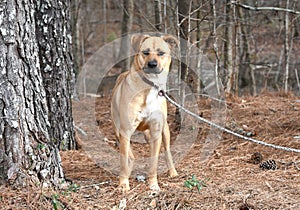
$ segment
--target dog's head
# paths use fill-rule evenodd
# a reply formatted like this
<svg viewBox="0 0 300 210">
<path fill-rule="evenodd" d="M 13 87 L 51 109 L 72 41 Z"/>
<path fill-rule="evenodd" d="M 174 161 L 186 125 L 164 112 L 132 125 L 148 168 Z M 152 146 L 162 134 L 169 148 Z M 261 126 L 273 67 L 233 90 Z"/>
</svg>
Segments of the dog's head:
<svg viewBox="0 0 300 210">
<path fill-rule="evenodd" d="M 171 51 L 174 46 L 178 45 L 178 41 L 175 37 L 171 36 L 167 36 L 159 37 L 144 35 L 134 35 L 131 39 L 131 43 L 133 47 L 136 52 L 136 56 L 135 65 L 138 65 L 138 69 L 142 69 L 146 74 L 159 74 L 163 71 L 169 71 L 171 60 Z"/>
</svg>

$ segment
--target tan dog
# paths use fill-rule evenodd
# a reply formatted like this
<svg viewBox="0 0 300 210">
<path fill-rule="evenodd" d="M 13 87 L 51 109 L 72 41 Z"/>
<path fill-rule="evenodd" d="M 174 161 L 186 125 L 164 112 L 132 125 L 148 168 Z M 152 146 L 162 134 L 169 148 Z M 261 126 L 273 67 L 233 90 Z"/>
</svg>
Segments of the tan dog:
<svg viewBox="0 0 300 210">
<path fill-rule="evenodd" d="M 169 173 L 171 177 L 178 176 L 174 166 L 170 150 L 170 136 L 169 127 L 167 123 L 167 104 L 165 98 L 158 95 L 159 89 L 166 90 L 166 86 L 167 78 L 171 61 L 171 47 L 174 43 L 178 45 L 178 41 L 173 36 L 153 37 L 142 35 L 136 35 L 131 38 L 132 47 L 136 50 L 136 55 L 129 71 L 122 73 L 118 78 L 113 91 L 111 106 L 111 112 L 116 134 L 119 140 L 120 145 L 120 171 L 119 184 L 126 192 L 130 189 L 128 180 L 131 172 L 133 155 L 130 146 L 130 139 L 135 130 L 143 131 L 146 139 L 150 145 L 150 152 L 151 162 L 148 176 L 150 189 L 155 190 L 160 190 L 157 180 L 157 166 L 161 143 L 162 141 L 164 146 Z"/>
</svg>

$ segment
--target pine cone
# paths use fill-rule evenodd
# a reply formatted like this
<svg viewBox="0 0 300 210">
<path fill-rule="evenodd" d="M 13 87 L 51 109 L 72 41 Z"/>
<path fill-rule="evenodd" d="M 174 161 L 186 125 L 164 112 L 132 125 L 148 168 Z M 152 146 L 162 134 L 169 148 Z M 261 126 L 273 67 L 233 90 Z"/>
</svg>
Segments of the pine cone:
<svg viewBox="0 0 300 210">
<path fill-rule="evenodd" d="M 276 170 L 277 168 L 277 166 L 275 160 L 267 160 L 263 162 L 258 166 L 262 169 L 271 170 Z"/>
<path fill-rule="evenodd" d="M 253 205 L 249 204 L 247 202 L 243 204 L 239 207 L 239 210 L 255 210 L 255 207 Z"/>
</svg>

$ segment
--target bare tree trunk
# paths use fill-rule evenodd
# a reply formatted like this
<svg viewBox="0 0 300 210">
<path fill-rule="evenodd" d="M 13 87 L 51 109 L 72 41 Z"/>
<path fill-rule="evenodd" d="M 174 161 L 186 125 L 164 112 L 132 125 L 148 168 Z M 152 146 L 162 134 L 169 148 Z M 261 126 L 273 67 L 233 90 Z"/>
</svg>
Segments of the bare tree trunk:
<svg viewBox="0 0 300 210">
<path fill-rule="evenodd" d="M 179 10 L 178 0 L 176 0 L 176 12 L 175 10 L 176 25 L 174 27 L 176 30 L 177 39 L 181 42 L 180 43 L 178 47 L 179 53 L 179 58 L 177 63 L 178 67 L 178 83 L 179 87 L 180 87 L 182 75 L 180 74 L 182 73 L 181 70 L 181 46 L 182 44 L 180 39 L 181 37 L 180 23 Z M 172 0 L 170 0 L 170 5 L 172 5 Z"/>
<path fill-rule="evenodd" d="M 133 0 L 123 0 L 123 11 L 122 30 L 122 36 L 127 37 L 129 36 L 127 36 L 131 29 L 133 20 L 133 13 L 134 5 Z M 127 49 L 130 49 L 130 40 L 126 38 L 123 38 L 121 41 L 120 51 L 119 53 L 119 57 L 126 55 L 128 55 L 126 57 L 127 59 L 123 62 L 121 62 L 120 66 L 122 69 L 122 71 L 127 71 L 130 67 L 130 63 L 129 50 Z"/>
<path fill-rule="evenodd" d="M 161 4 L 160 0 L 155 0 L 154 3 L 155 19 L 155 27 L 160 33 L 162 30 L 162 18 L 161 14 L 162 16 L 161 9 Z"/>
<path fill-rule="evenodd" d="M 189 10 L 189 5 L 186 1 L 178 0 L 178 15 L 179 23 L 181 23 L 178 30 L 179 30 L 180 38 L 187 41 L 182 41 L 180 42 L 181 58 L 182 59 L 181 64 L 181 79 L 186 82 L 187 82 L 188 78 L 188 68 L 186 64 L 187 64 L 187 53 L 188 49 L 187 42 L 189 35 L 189 29 L 188 31 L 189 25 L 188 18 L 185 18 L 188 16 Z"/>
<path fill-rule="evenodd" d="M 104 27 L 103 36 L 103 41 L 104 45 L 106 43 L 107 33 L 107 8 L 106 10 L 107 6 L 107 0 L 103 0 L 102 2 L 103 4 L 103 8 L 102 6 L 103 10 L 103 23 Z"/>
<path fill-rule="evenodd" d="M 165 35 L 167 33 L 167 29 L 169 17 L 167 15 L 167 0 L 162 0 L 164 1 L 163 6 L 163 20 L 164 24 L 163 29 L 164 27 L 164 31 Z"/>
<path fill-rule="evenodd" d="M 192 44 L 192 33 L 191 33 L 193 25 L 192 24 L 192 15 L 198 11 L 198 9 L 192 11 L 193 1 L 178 1 L 178 20 L 179 22 L 178 26 L 179 38 L 181 39 L 180 44 L 180 53 L 181 57 L 180 72 L 180 79 L 185 82 L 185 83 L 181 83 L 181 91 L 185 91 L 183 89 L 186 82 L 193 92 L 198 92 L 198 90 L 201 85 L 201 79 L 197 73 L 191 69 L 192 64 L 193 62 L 191 58 Z M 202 54 L 200 50 L 198 59 L 201 60 Z M 200 65 L 199 61 L 196 65 Z M 200 9 L 200 3 L 198 7 Z"/>
<path fill-rule="evenodd" d="M 70 25 L 71 21 L 70 8 L 70 0 L 52 0 L 50 3 L 35 1 L 36 11 L 36 29 L 39 52 L 40 64 L 44 87 L 46 91 L 47 101 L 49 116 L 50 127 L 49 131 L 50 137 L 60 149 L 66 150 L 71 149 L 75 149 L 76 145 L 74 137 L 74 131 L 71 104 L 71 94 L 74 86 L 75 80 L 73 72 L 72 58 L 70 52 L 72 52 L 71 45 L 71 30 Z"/>
<path fill-rule="evenodd" d="M 242 24 L 241 25 L 241 34 L 242 40 L 241 38 L 242 46 L 241 48 L 242 50 L 240 58 L 240 69 L 239 82 L 240 88 L 245 88 L 249 85 L 250 90 L 253 95 L 257 95 L 256 82 L 253 70 L 250 66 L 251 61 L 250 54 L 249 44 L 250 30 L 249 15 L 247 10 L 245 14 L 241 7 L 237 8 L 238 16 L 238 18 L 246 23 Z"/>
<path fill-rule="evenodd" d="M 71 3 L 71 9 L 72 19 L 71 24 L 72 32 L 73 54 L 74 58 L 73 61 L 74 65 L 74 69 L 75 75 L 78 75 L 80 71 L 80 66 L 82 65 L 80 53 L 80 35 L 79 30 L 80 32 L 79 25 L 80 24 L 79 22 L 80 20 L 79 15 L 81 7 L 80 0 L 73 0 Z"/>
<path fill-rule="evenodd" d="M 299 78 L 298 71 L 299 70 L 295 69 L 295 73 L 297 85 L 300 92 L 300 82 Z"/>
<path fill-rule="evenodd" d="M 212 1 L 211 5 L 212 3 L 213 17 L 213 33 L 214 41 L 213 45 L 215 56 L 215 75 L 216 87 L 218 96 L 220 96 L 219 78 L 219 61 L 220 63 L 219 54 L 218 44 L 217 31 L 217 21 L 216 6 L 216 2 L 217 1 L 213 0 Z"/>
<path fill-rule="evenodd" d="M 284 88 L 286 94 L 288 92 L 288 88 L 289 72 L 289 61 L 290 55 L 289 57 L 290 52 L 289 39 L 289 23 L 290 25 L 289 17 L 289 13 L 287 12 L 286 11 L 284 24 L 285 28 L 285 40 L 284 44 L 285 48 L 283 49 L 285 49 L 284 54 L 285 52 L 285 71 L 284 84 Z M 286 8 L 288 11 L 289 7 L 289 0 L 286 0 Z"/>
<path fill-rule="evenodd" d="M 279 80 L 281 72 L 283 68 L 283 63 L 284 57 L 285 47 L 283 43 L 282 47 L 278 63 L 278 66 L 275 79 L 275 83 L 277 84 Z"/>
<path fill-rule="evenodd" d="M 236 6 L 235 5 L 231 5 L 232 13 L 233 26 L 232 27 L 232 38 L 234 41 L 234 43 L 232 47 L 233 53 L 232 58 L 233 58 L 232 62 L 233 62 L 232 66 L 233 66 L 233 88 L 233 92 L 237 94 L 239 93 L 239 83 L 238 85 L 239 70 L 240 56 L 240 39 L 238 35 L 240 28 L 240 24 L 239 20 L 237 16 Z"/>
<path fill-rule="evenodd" d="M 196 89 L 197 93 L 201 93 L 202 89 L 202 87 L 201 68 L 203 54 L 201 48 L 201 27 L 200 20 L 201 16 L 201 12 L 200 8 L 197 12 L 197 26 L 196 40 L 197 44 L 196 44 L 198 51 L 199 56 L 197 58 L 197 72 Z M 198 0 L 198 4 L 199 8 L 201 4 L 202 7 L 202 1 L 200 0 Z"/>
<path fill-rule="evenodd" d="M 2 1 L 1 3 L 4 9 L 0 10 L 0 16 L 2 20 L 0 24 L 0 112 L 0 168 L 1 180 L 17 186 L 23 186 L 28 184 L 59 185 L 64 178 L 58 147 L 63 141 L 70 149 L 74 143 L 69 143 L 74 137 L 71 113 L 70 96 L 71 89 L 70 85 L 72 68 L 70 54 L 72 54 L 69 46 L 70 42 L 69 15 L 70 1 L 34 1 L 17 0 L 13 1 Z"/>
<path fill-rule="evenodd" d="M 254 71 L 254 69 L 252 69 L 250 65 L 251 63 L 250 45 L 250 40 L 249 42 L 250 34 L 250 25 L 249 21 L 250 17 L 249 12 L 246 12 L 246 22 L 247 26 L 245 30 L 244 41 L 244 50 L 245 56 L 244 61 L 246 64 L 246 65 L 250 72 L 252 92 L 253 95 L 256 96 L 258 94 L 257 87 L 256 79 Z"/>
<path fill-rule="evenodd" d="M 233 13 L 232 7 L 230 3 L 230 0 L 226 0 L 226 5 L 225 9 L 226 17 L 225 34 L 224 53 L 224 66 L 227 71 L 227 79 L 225 91 L 227 93 L 232 93 L 235 79 L 234 76 L 233 55 L 233 34 L 232 15 L 233 17 L 232 11 Z"/>
</svg>

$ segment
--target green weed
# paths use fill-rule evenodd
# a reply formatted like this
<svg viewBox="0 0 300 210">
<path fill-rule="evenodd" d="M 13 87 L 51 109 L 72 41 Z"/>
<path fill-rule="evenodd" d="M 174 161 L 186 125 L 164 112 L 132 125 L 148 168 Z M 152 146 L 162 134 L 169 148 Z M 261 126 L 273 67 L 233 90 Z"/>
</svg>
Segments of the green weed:
<svg viewBox="0 0 300 210">
<path fill-rule="evenodd" d="M 202 188 L 207 186 L 206 182 L 209 181 L 209 178 L 205 178 L 205 179 L 199 181 L 195 175 L 192 175 L 191 179 L 189 179 L 184 182 L 184 186 L 190 189 L 197 188 L 198 192 L 200 192 Z"/>
</svg>

